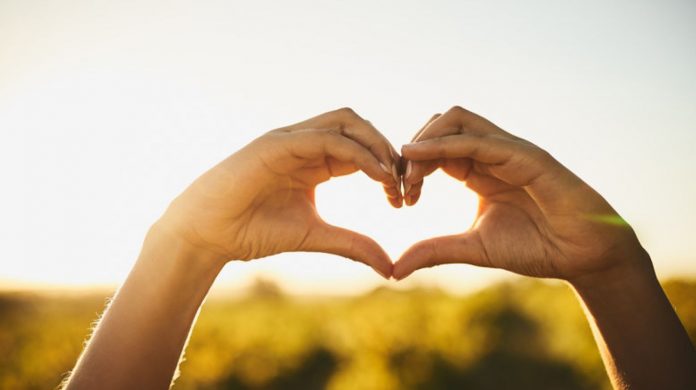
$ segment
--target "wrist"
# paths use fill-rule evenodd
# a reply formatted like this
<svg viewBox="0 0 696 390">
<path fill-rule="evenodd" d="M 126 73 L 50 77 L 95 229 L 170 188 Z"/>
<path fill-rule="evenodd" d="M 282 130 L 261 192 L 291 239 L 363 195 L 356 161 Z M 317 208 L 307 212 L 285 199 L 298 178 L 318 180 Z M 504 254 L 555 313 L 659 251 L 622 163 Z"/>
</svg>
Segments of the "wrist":
<svg viewBox="0 0 696 390">
<path fill-rule="evenodd" d="M 649 256 L 641 247 L 641 250 L 632 257 L 615 265 L 602 270 L 586 274 L 567 280 L 567 281 L 579 294 L 585 298 L 592 298 L 617 297 L 636 292 L 654 286 L 660 286 Z"/>
<path fill-rule="evenodd" d="M 225 263 L 216 255 L 192 244 L 181 238 L 175 233 L 158 222 L 151 227 L 146 236 L 141 253 L 135 267 L 150 279 L 153 286 L 158 285 L 167 289 L 171 288 L 180 292 L 184 295 L 189 295 L 203 297 L 209 289 Z"/>
</svg>

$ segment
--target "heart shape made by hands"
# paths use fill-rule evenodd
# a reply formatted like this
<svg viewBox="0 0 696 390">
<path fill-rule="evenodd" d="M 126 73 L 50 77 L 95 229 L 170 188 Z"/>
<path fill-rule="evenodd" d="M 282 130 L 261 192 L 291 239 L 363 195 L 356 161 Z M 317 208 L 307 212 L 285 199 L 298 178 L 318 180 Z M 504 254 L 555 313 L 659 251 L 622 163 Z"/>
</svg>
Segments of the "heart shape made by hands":
<svg viewBox="0 0 696 390">
<path fill-rule="evenodd" d="M 209 249 L 209 254 L 227 259 L 249 260 L 292 251 L 331 253 L 365 263 L 387 278 L 402 279 L 418 269 L 446 263 L 461 263 L 503 269 L 524 275 L 567 279 L 605 266 L 607 252 L 623 245 L 635 252 L 635 236 L 621 218 L 601 196 L 541 148 L 498 127 L 489 121 L 460 107 L 454 107 L 443 114 L 433 116 L 408 144 L 402 146 L 400 156 L 376 128 L 349 109 L 333 111 L 299 123 L 267 133 L 202 176 L 170 207 L 164 224 L 183 229 L 187 239 Z M 355 231 L 326 223 L 317 213 L 315 190 L 328 191 L 325 182 L 332 177 L 349 175 L 359 170 L 383 186 L 389 201 L 395 208 L 417 204 L 424 180 L 439 168 L 448 176 L 428 179 L 432 198 L 419 208 L 394 210 L 373 207 L 377 199 L 356 205 L 356 194 L 374 192 L 361 190 L 357 182 L 340 192 L 352 196 L 349 202 L 340 202 L 342 195 L 320 196 L 321 215 L 346 226 L 357 225 Z M 473 207 L 474 195 L 468 197 L 449 194 L 445 181 L 462 183 L 478 195 L 478 207 Z M 372 236 L 380 238 L 382 244 L 391 251 L 412 243 L 395 263 Z M 373 219 L 355 218 L 357 214 L 346 209 L 346 204 L 368 210 Z M 462 229 L 463 220 L 476 221 L 469 229 Z M 449 222 L 441 216 L 462 215 L 459 219 Z M 249 183 L 249 187 L 229 185 L 234 182 Z M 235 201 L 228 200 L 229 193 L 234 193 Z M 346 212 L 344 218 L 333 211 Z M 207 218 L 190 219 L 201 214 Z"/>
<path fill-rule="evenodd" d="M 355 174 L 334 179 L 317 187 L 316 198 L 318 213 L 326 220 L 333 224 L 362 233 L 374 239 L 385 249 L 392 259 L 396 258 L 414 243 L 428 238 L 461 232 L 473 223 L 476 213 L 478 201 L 475 193 L 440 171 L 436 171 L 429 176 L 422 196 L 416 206 L 396 209 L 385 203 L 384 196 L 372 181 L 362 175 Z"/>
</svg>

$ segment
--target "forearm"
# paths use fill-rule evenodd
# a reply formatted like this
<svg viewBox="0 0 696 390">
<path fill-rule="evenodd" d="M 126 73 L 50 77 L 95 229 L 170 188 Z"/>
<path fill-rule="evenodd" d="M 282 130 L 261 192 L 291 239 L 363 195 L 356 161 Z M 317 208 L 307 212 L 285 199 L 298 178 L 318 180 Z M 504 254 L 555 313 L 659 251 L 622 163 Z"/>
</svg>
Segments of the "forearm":
<svg viewBox="0 0 696 390">
<path fill-rule="evenodd" d="M 682 325 L 660 286 L 646 253 L 645 258 L 636 259 L 635 266 L 629 269 L 615 269 L 600 275 L 587 276 L 571 282 L 583 303 L 612 383 L 618 389 L 696 389 L 696 353 Z"/>
<path fill-rule="evenodd" d="M 222 265 L 201 257 L 193 248 L 173 238 L 166 232 L 154 226 L 149 232 L 138 260 L 123 286 L 119 290 L 102 317 L 66 385 L 66 389 L 119 389 L 132 388 L 167 389 L 170 385 L 183 349 L 199 308 Z"/>
</svg>

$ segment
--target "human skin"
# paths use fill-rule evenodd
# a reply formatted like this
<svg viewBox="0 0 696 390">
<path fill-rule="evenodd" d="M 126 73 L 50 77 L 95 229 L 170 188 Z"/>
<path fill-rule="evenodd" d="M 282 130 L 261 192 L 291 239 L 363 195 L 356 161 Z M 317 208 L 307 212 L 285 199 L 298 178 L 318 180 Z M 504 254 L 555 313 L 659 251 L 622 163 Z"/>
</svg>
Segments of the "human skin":
<svg viewBox="0 0 696 390">
<path fill-rule="evenodd" d="M 289 251 L 310 251 L 332 253 L 364 263 L 386 278 L 392 274 L 392 261 L 372 238 L 325 223 L 317 213 L 314 202 L 314 187 L 334 176 L 346 175 L 360 170 L 382 185 L 392 206 L 401 208 L 400 179 L 397 169 L 399 157 L 387 140 L 368 122 L 349 109 L 339 109 L 294 125 L 271 131 L 258 138 L 204 174 L 171 203 L 164 215 L 149 230 L 140 255 L 133 269 L 105 312 L 65 385 L 69 389 L 165 389 L 169 387 L 197 312 L 215 278 L 226 262 L 233 260 L 249 260 Z"/>
<path fill-rule="evenodd" d="M 658 282 L 649 256 L 639 242 L 634 232 L 602 196 L 538 146 L 504 131 L 486 119 L 458 106 L 441 115 L 435 115 L 402 151 L 406 166 L 403 180 L 406 205 L 414 205 L 419 198 L 424 177 L 439 168 L 477 193 L 479 197 L 478 213 L 473 225 L 463 233 L 428 239 L 414 244 L 394 264 L 393 277 L 402 279 L 418 269 L 448 263 L 463 263 L 503 269 L 527 276 L 563 279 L 573 287 L 584 307 L 612 383 L 616 389 L 696 389 L 696 352 Z"/>
<path fill-rule="evenodd" d="M 221 268 L 230 260 L 249 260 L 288 251 L 316 251 L 336 254 L 367 264 L 384 276 L 402 279 L 419 268 L 458 262 L 505 269 L 529 276 L 567 279 L 582 300 L 612 381 L 618 389 L 696 389 L 694 349 L 658 283 L 650 259 L 631 230 L 601 196 L 537 146 L 502 131 L 487 120 L 456 106 L 440 117 L 436 115 L 402 151 L 406 164 L 403 197 L 400 189 L 399 156 L 377 130 L 350 109 L 338 110 L 265 134 L 202 175 L 174 201 L 148 233 L 135 266 L 105 312 L 64 387 L 71 389 L 115 389 L 132 388 L 165 389 L 170 386 L 196 314 Z M 477 192 L 480 196 L 479 215 L 473 227 L 465 233 L 423 241 L 408 249 L 393 266 L 381 247 L 368 237 L 324 223 L 314 208 L 314 187 L 332 177 L 362 171 L 383 185 L 391 206 L 417 203 L 424 177 L 439 167 Z"/>
</svg>

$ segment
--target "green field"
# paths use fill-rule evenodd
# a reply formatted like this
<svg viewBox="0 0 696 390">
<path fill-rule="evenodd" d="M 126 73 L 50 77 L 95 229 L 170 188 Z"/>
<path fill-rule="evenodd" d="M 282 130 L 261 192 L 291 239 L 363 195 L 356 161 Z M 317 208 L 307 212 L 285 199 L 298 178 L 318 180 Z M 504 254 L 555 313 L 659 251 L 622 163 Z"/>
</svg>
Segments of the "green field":
<svg viewBox="0 0 696 390">
<path fill-rule="evenodd" d="M 288 296 L 269 283 L 260 281 L 243 296 L 235 298 L 210 298 L 203 307 L 189 344 L 175 389 L 548 389 L 609 389 L 608 381 L 585 318 L 572 292 L 567 286 L 520 279 L 516 281 L 496 285 L 471 295 L 457 296 L 433 289 L 402 291 L 378 289 L 362 296 L 346 298 Z M 0 297 L 0 389 L 48 389 L 56 387 L 75 361 L 92 324 L 104 307 L 107 297 L 102 294 L 78 294 L 3 293 Z M 696 281 L 671 281 L 663 284 L 692 340 L 696 340 Z"/>
</svg>

